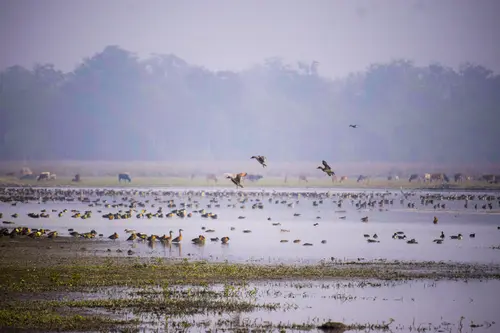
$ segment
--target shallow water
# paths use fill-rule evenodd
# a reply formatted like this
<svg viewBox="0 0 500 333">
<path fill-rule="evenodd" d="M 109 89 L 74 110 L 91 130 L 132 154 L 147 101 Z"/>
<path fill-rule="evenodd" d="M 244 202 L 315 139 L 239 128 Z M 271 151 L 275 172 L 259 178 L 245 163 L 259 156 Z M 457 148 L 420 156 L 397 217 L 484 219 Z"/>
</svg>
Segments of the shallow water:
<svg viewBox="0 0 500 333">
<path fill-rule="evenodd" d="M 273 284 L 272 288 L 276 291 L 270 295 L 263 292 L 259 300 L 265 302 L 294 303 L 298 307 L 291 308 L 285 312 L 271 312 L 259 311 L 251 314 L 251 318 L 258 318 L 265 320 L 300 323 L 310 321 L 314 318 L 320 322 L 327 320 L 339 321 L 347 324 L 354 323 L 375 323 L 388 322 L 390 318 L 395 319 L 394 326 L 401 325 L 407 328 L 411 325 L 424 326 L 429 323 L 435 325 L 447 322 L 456 324 L 461 316 L 465 317 L 464 325 L 469 326 L 471 321 L 477 324 L 490 323 L 500 320 L 500 300 L 493 291 L 500 291 L 500 281 L 490 281 L 452 282 L 415 281 L 387 286 L 375 287 L 369 286 L 361 288 L 355 286 L 347 287 L 340 282 L 338 287 L 330 282 L 311 282 L 305 283 L 295 282 L 280 284 Z M 493 327 L 492 331 L 499 331 L 499 327 Z M 258 289 L 265 289 L 265 286 L 260 287 L 256 285 Z"/>
<path fill-rule="evenodd" d="M 260 310 L 248 313 L 235 313 L 219 315 L 202 315 L 173 318 L 177 321 L 186 321 L 194 326 L 188 332 L 196 332 L 201 329 L 195 325 L 202 323 L 205 329 L 218 328 L 229 325 L 234 328 L 244 326 L 251 328 L 257 325 L 277 325 L 308 324 L 317 326 L 329 321 L 343 322 L 345 324 L 381 324 L 394 320 L 390 327 L 393 332 L 414 332 L 426 328 L 428 332 L 497 332 L 500 318 L 500 301 L 494 291 L 500 289 L 500 280 L 460 282 L 444 281 L 379 282 L 355 281 L 313 281 L 262 282 L 248 284 L 231 296 L 241 300 L 247 300 L 260 304 L 280 304 L 276 310 Z M 148 327 L 166 331 L 164 318 L 151 317 L 153 325 Z M 212 289 L 219 291 L 225 290 L 223 285 L 216 285 Z M 458 328 L 463 315 L 462 328 Z M 472 324 L 480 327 L 471 327 Z"/>
<path fill-rule="evenodd" d="M 446 204 L 446 209 L 434 209 L 432 205 L 421 206 L 419 195 L 441 193 L 448 195 L 453 192 L 421 192 L 400 204 L 402 194 L 394 190 L 388 198 L 394 200 L 393 205 L 364 209 L 358 209 L 347 198 L 340 209 L 337 204 L 339 193 L 384 193 L 379 190 L 349 190 L 329 191 L 334 196 L 322 199 L 324 203 L 313 207 L 313 201 L 318 201 L 322 198 L 296 197 L 291 189 L 277 189 L 281 192 L 286 191 L 291 195 L 276 197 L 269 203 L 269 196 L 250 196 L 243 209 L 235 196 L 217 198 L 221 208 L 206 208 L 211 196 L 193 197 L 193 201 L 199 201 L 199 207 L 187 208 L 188 212 L 201 209 L 218 214 L 218 219 L 203 218 L 196 212 L 192 218 L 133 218 L 124 220 L 110 220 L 102 218 L 103 214 L 127 210 L 127 207 L 107 208 L 103 206 L 89 207 L 88 203 L 75 202 L 19 203 L 15 206 L 7 203 L 0 203 L 0 210 L 4 215 L 3 220 L 14 221 L 16 225 L 2 225 L 2 227 L 25 226 L 33 228 L 46 228 L 59 231 L 61 236 L 67 236 L 69 227 L 82 233 L 94 229 L 106 237 L 116 231 L 120 238 L 107 247 L 126 250 L 133 246 L 136 255 L 175 257 L 192 257 L 211 260 L 276 262 L 316 262 L 323 259 L 366 259 L 455 261 L 491 263 L 500 263 L 500 250 L 490 249 L 500 244 L 500 217 L 498 200 L 491 201 L 493 210 L 480 208 L 488 201 L 481 200 L 469 201 L 469 207 L 464 209 L 464 200 L 434 200 Z M 182 227 L 184 239 L 181 245 L 165 246 L 158 241 L 152 248 L 147 242 L 127 242 L 126 228 L 149 234 L 163 235 L 172 230 L 175 238 Z M 187 196 L 170 196 L 150 195 L 145 198 L 128 194 L 100 199 L 121 203 L 124 196 L 133 197 L 140 201 L 151 200 L 144 209 L 154 213 L 161 206 L 165 214 L 170 211 L 165 201 L 173 198 L 179 210 L 181 202 L 187 202 Z M 83 220 L 71 218 L 71 209 L 92 210 L 92 218 Z M 405 240 L 395 240 L 390 237 L 397 231 L 404 231 L 408 239 L 415 238 L 418 244 L 407 244 Z M 50 218 L 32 219 L 26 215 L 30 212 L 38 212 L 45 209 L 51 214 Z M 206 235 L 207 240 L 204 246 L 192 245 L 190 240 L 200 234 Z M 230 236 L 230 244 L 223 245 L 218 242 L 211 242 L 209 238 Z M 377 233 L 380 243 L 368 243 L 364 235 Z M 437 244 L 432 241 L 439 237 L 442 230 L 447 236 L 443 244 Z M 251 209 L 257 199 L 263 200 L 264 209 Z M 49 211 L 53 209 L 61 210 L 67 208 L 68 212 L 61 217 Z M 460 233 L 464 235 L 463 240 L 453 240 L 448 237 Z M 202 226 L 216 231 L 209 234 L 202 230 Z M 415 209 L 407 208 L 407 202 L 415 202 Z M 362 223 L 360 219 L 368 215 L 369 223 Z M 436 225 L 431 222 L 435 215 L 440 222 Z M 19 218 L 10 218 L 13 213 L 19 213 Z M 470 238 L 469 233 L 476 233 L 476 238 Z M 292 243 L 296 239 L 301 239 L 301 244 Z M 250 229 L 252 233 L 243 233 L 243 229 Z M 168 189 L 168 191 L 185 191 L 181 189 Z M 235 209 L 226 205 L 236 203 Z M 478 203 L 478 210 L 474 209 L 474 203 Z M 301 246 L 306 242 L 314 246 Z M 162 203 L 153 201 L 156 196 Z M 317 189 L 316 193 L 327 193 Z M 293 207 L 288 207 L 287 203 L 293 203 Z M 499 193 L 489 193 L 498 197 Z M 296 218 L 293 213 L 301 213 Z M 246 219 L 237 219 L 242 215 Z M 347 216 L 341 221 L 340 216 Z M 273 226 L 278 221 L 281 225 Z"/>
</svg>

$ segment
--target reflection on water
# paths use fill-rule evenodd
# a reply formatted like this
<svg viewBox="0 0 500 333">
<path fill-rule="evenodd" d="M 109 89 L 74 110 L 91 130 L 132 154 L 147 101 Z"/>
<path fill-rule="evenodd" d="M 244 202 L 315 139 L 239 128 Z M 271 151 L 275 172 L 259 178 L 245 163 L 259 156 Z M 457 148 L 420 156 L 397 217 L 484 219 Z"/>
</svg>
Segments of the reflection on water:
<svg viewBox="0 0 500 333">
<path fill-rule="evenodd" d="M 220 293 L 230 290 L 229 296 L 242 301 L 249 301 L 259 304 L 279 304 L 278 308 L 270 311 L 265 309 L 249 312 L 187 316 L 173 319 L 195 325 L 187 332 L 199 332 L 202 324 L 205 330 L 222 328 L 229 325 L 233 328 L 245 326 L 251 328 L 257 325 L 284 325 L 288 326 L 309 324 L 316 326 L 328 321 L 342 322 L 346 324 L 380 324 L 394 320 L 390 327 L 392 332 L 497 332 L 500 300 L 492 290 L 500 290 L 500 280 L 480 281 L 396 281 L 305 281 L 273 281 L 252 283 L 227 289 L 227 285 L 216 285 L 209 288 Z M 165 329 L 167 321 L 155 317 L 156 328 Z M 207 287 L 186 286 L 179 289 L 188 289 L 194 293 L 197 288 L 202 289 Z M 136 295 L 131 289 L 130 295 Z M 167 320 L 172 323 L 172 317 Z"/>
<path fill-rule="evenodd" d="M 361 258 L 370 259 L 385 258 L 391 260 L 448 260 L 469 262 L 500 263 L 500 251 L 491 248 L 500 245 L 500 218 L 497 201 L 469 200 L 466 206 L 464 200 L 435 200 L 434 204 L 421 205 L 419 194 L 403 202 L 401 193 L 395 191 L 385 197 L 386 203 L 382 202 L 381 191 L 365 191 L 365 197 L 354 199 L 340 199 L 339 194 L 347 191 L 331 192 L 331 197 L 298 196 L 294 194 L 272 197 L 272 190 L 265 196 L 249 195 L 246 200 L 241 196 L 214 197 L 209 195 L 193 197 L 189 202 L 187 196 L 153 194 L 141 196 L 131 194 L 112 197 L 100 197 L 101 202 L 96 204 L 77 202 L 19 203 L 15 206 L 5 203 L 0 203 L 0 209 L 5 219 L 15 213 L 19 213 L 19 218 L 9 218 L 15 225 L 58 230 L 61 236 L 69 236 L 68 228 L 84 233 L 93 229 L 107 237 L 114 232 L 119 233 L 119 240 L 101 245 L 114 249 L 121 248 L 125 256 L 128 249 L 133 248 L 134 255 L 147 256 L 188 257 L 211 260 L 249 261 L 315 262 L 327 258 L 350 259 Z M 184 231 L 183 245 L 142 241 L 126 241 L 129 235 L 124 229 L 131 229 L 147 234 L 164 235 L 182 228 Z M 137 218 L 135 212 L 130 219 L 105 219 L 101 215 L 128 211 L 128 204 L 112 207 L 123 202 L 124 197 L 133 198 L 145 204 L 138 209 L 155 214 L 161 206 L 164 217 Z M 185 209 L 193 214 L 191 218 L 169 217 L 165 216 L 171 209 L 181 209 L 181 203 L 190 203 L 194 206 Z M 86 219 L 72 218 L 71 210 L 92 211 L 92 216 Z M 29 218 L 26 213 L 39 211 L 45 208 L 50 214 L 50 218 Z M 192 244 L 191 239 L 201 234 L 206 236 L 205 245 Z M 217 214 L 217 219 L 205 218 L 195 211 L 202 210 Z M 406 240 L 392 239 L 393 233 L 401 230 L 408 236 Z M 368 243 L 365 234 L 371 237 L 377 233 L 377 243 Z M 374 205 L 359 209 L 358 203 L 374 201 Z M 445 233 L 445 240 L 441 245 L 432 241 Z M 461 240 L 454 240 L 449 237 L 460 233 L 465 237 Z M 226 236 L 230 237 L 229 244 L 221 244 L 220 239 Z M 413 238 L 419 243 L 410 245 L 405 242 Z M 176 208 L 167 208 L 170 200 L 176 204 Z M 69 211 L 58 218 L 58 212 L 64 209 Z M 435 215 L 439 219 L 438 225 L 431 223 Z M 445 208 L 435 207 L 437 202 L 445 204 Z M 493 209 L 481 208 L 486 204 L 492 204 Z M 408 208 L 408 202 L 413 202 L 416 208 Z M 262 209 L 253 205 L 261 200 Z M 361 222 L 361 217 L 368 217 L 368 223 Z M 105 200 L 112 205 L 107 207 L 101 204 Z M 314 246 L 302 246 L 307 242 Z M 90 197 L 91 202 L 98 197 Z"/>
<path fill-rule="evenodd" d="M 230 314 L 218 317 L 243 323 L 261 323 L 270 322 L 274 324 L 283 323 L 288 325 L 310 323 L 317 325 L 330 320 L 350 324 L 381 324 L 384 320 L 387 324 L 391 318 L 395 320 L 391 327 L 394 331 L 401 332 L 427 331 L 436 332 L 497 332 L 500 304 L 500 300 L 492 290 L 500 290 L 500 280 L 461 282 L 440 281 L 387 282 L 368 284 L 362 282 L 322 281 L 264 282 L 248 284 L 246 290 L 257 303 L 280 303 L 280 309 L 276 311 L 261 310 L 251 313 L 242 313 L 236 318 Z M 214 317 L 198 316 L 196 321 L 209 320 L 215 322 Z M 459 330 L 460 316 L 464 316 L 463 329 Z M 471 329 L 471 323 L 478 327 Z M 214 288 L 221 290 L 223 286 Z"/>
</svg>

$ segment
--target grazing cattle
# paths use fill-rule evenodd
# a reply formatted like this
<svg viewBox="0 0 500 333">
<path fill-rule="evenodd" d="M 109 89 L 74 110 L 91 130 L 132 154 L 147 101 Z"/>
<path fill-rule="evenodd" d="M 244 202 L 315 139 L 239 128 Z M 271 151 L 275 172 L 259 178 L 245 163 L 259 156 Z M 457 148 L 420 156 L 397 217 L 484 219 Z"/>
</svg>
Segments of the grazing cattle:
<svg viewBox="0 0 500 333">
<path fill-rule="evenodd" d="M 299 176 L 299 182 L 303 181 L 307 183 L 308 181 L 307 177 L 305 176 L 307 175 L 302 175 L 304 174 L 300 175 Z"/>
<path fill-rule="evenodd" d="M 416 181 L 420 180 L 420 176 L 417 174 L 411 174 L 409 178 L 409 182 L 412 182 L 412 180 L 418 180 Z"/>
<path fill-rule="evenodd" d="M 216 183 L 218 183 L 218 180 L 215 174 L 207 174 L 206 177 L 207 184 L 210 180 L 212 180 Z"/>
<path fill-rule="evenodd" d="M 429 173 L 425 173 L 424 176 L 424 182 L 430 182 L 431 180 L 431 174 Z"/>
<path fill-rule="evenodd" d="M 72 180 L 72 182 L 80 182 L 81 178 L 80 174 L 76 174 Z"/>
<path fill-rule="evenodd" d="M 250 174 L 245 177 L 246 178 L 250 181 L 254 182 L 258 181 L 264 177 L 261 175 L 256 175 Z"/>
<path fill-rule="evenodd" d="M 449 179 L 446 174 L 442 173 L 433 173 L 435 174 L 430 174 L 429 181 L 429 182 L 438 181 L 445 182 L 449 182 Z"/>
<path fill-rule="evenodd" d="M 388 179 L 390 181 L 395 180 L 399 180 L 399 176 L 395 175 L 397 176 L 388 176 L 387 180 Z"/>
<path fill-rule="evenodd" d="M 465 176 L 461 173 L 457 173 L 455 174 L 454 175 L 454 181 L 458 183 L 459 182 L 463 182 L 465 180 Z"/>
<path fill-rule="evenodd" d="M 491 184 L 491 183 L 495 183 L 496 181 L 496 176 L 491 174 L 486 174 L 488 175 L 483 175 L 481 176 L 481 180 L 485 181 Z"/>
<path fill-rule="evenodd" d="M 56 174 L 55 173 L 51 173 L 49 176 L 49 179 L 52 180 L 56 180 L 57 178 Z"/>
<path fill-rule="evenodd" d="M 49 180 L 50 178 L 50 172 L 41 172 L 37 178 L 37 181 L 45 180 Z"/>
<path fill-rule="evenodd" d="M 358 183 L 363 181 L 367 182 L 369 181 L 369 177 L 368 176 L 360 175 L 359 176 L 357 180 Z"/>
<path fill-rule="evenodd" d="M 33 174 L 33 173 L 30 168 L 26 167 L 23 167 L 20 171 L 20 177 L 27 176 L 29 176 Z"/>
<path fill-rule="evenodd" d="M 118 178 L 119 182 L 121 183 L 122 179 L 124 181 L 128 181 L 129 183 L 131 182 L 131 178 L 129 174 L 130 173 L 119 173 Z"/>
<path fill-rule="evenodd" d="M 346 176 L 341 176 L 340 180 L 338 181 L 341 183 L 347 180 L 349 178 Z"/>
</svg>

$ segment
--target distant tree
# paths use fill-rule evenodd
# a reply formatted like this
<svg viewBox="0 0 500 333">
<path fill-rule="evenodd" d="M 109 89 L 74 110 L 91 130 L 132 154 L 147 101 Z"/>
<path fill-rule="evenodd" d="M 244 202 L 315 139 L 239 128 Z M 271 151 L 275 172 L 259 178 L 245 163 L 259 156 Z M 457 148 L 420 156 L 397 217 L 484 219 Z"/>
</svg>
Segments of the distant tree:
<svg viewBox="0 0 500 333">
<path fill-rule="evenodd" d="M 276 161 L 319 160 L 325 158 L 333 163 L 358 161 L 475 163 L 500 161 L 498 153 L 500 113 L 500 76 L 479 64 L 463 63 L 457 71 L 436 62 L 419 68 L 409 60 L 397 59 L 387 63 L 373 64 L 362 72 L 353 73 L 342 79 L 331 80 L 318 75 L 319 63 L 302 61 L 293 66 L 278 57 L 267 59 L 261 64 L 240 72 L 211 70 L 190 64 L 175 55 L 154 55 L 144 60 L 114 44 L 84 60 L 72 72 L 64 73 L 51 64 L 36 64 L 31 70 L 16 65 L 0 72 L 0 159 L 5 160 L 46 159 L 115 160 L 226 160 L 247 159 L 249 154 L 262 153 Z M 355 131 L 347 127 L 351 123 L 361 124 Z"/>
</svg>

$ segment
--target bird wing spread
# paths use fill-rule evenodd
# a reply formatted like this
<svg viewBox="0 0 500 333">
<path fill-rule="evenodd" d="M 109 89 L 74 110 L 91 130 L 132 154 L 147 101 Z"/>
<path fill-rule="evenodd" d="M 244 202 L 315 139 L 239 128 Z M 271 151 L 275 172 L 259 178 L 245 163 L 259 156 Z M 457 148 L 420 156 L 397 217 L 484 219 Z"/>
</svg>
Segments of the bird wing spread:
<svg viewBox="0 0 500 333">
<path fill-rule="evenodd" d="M 240 182 L 241 178 L 246 176 L 248 174 L 245 172 L 244 172 L 237 174 L 235 177 L 235 178 L 238 182 L 239 180 Z"/>
<path fill-rule="evenodd" d="M 324 160 L 323 159 L 322 163 L 325 167 L 327 169 L 331 169 L 327 162 Z"/>
</svg>

